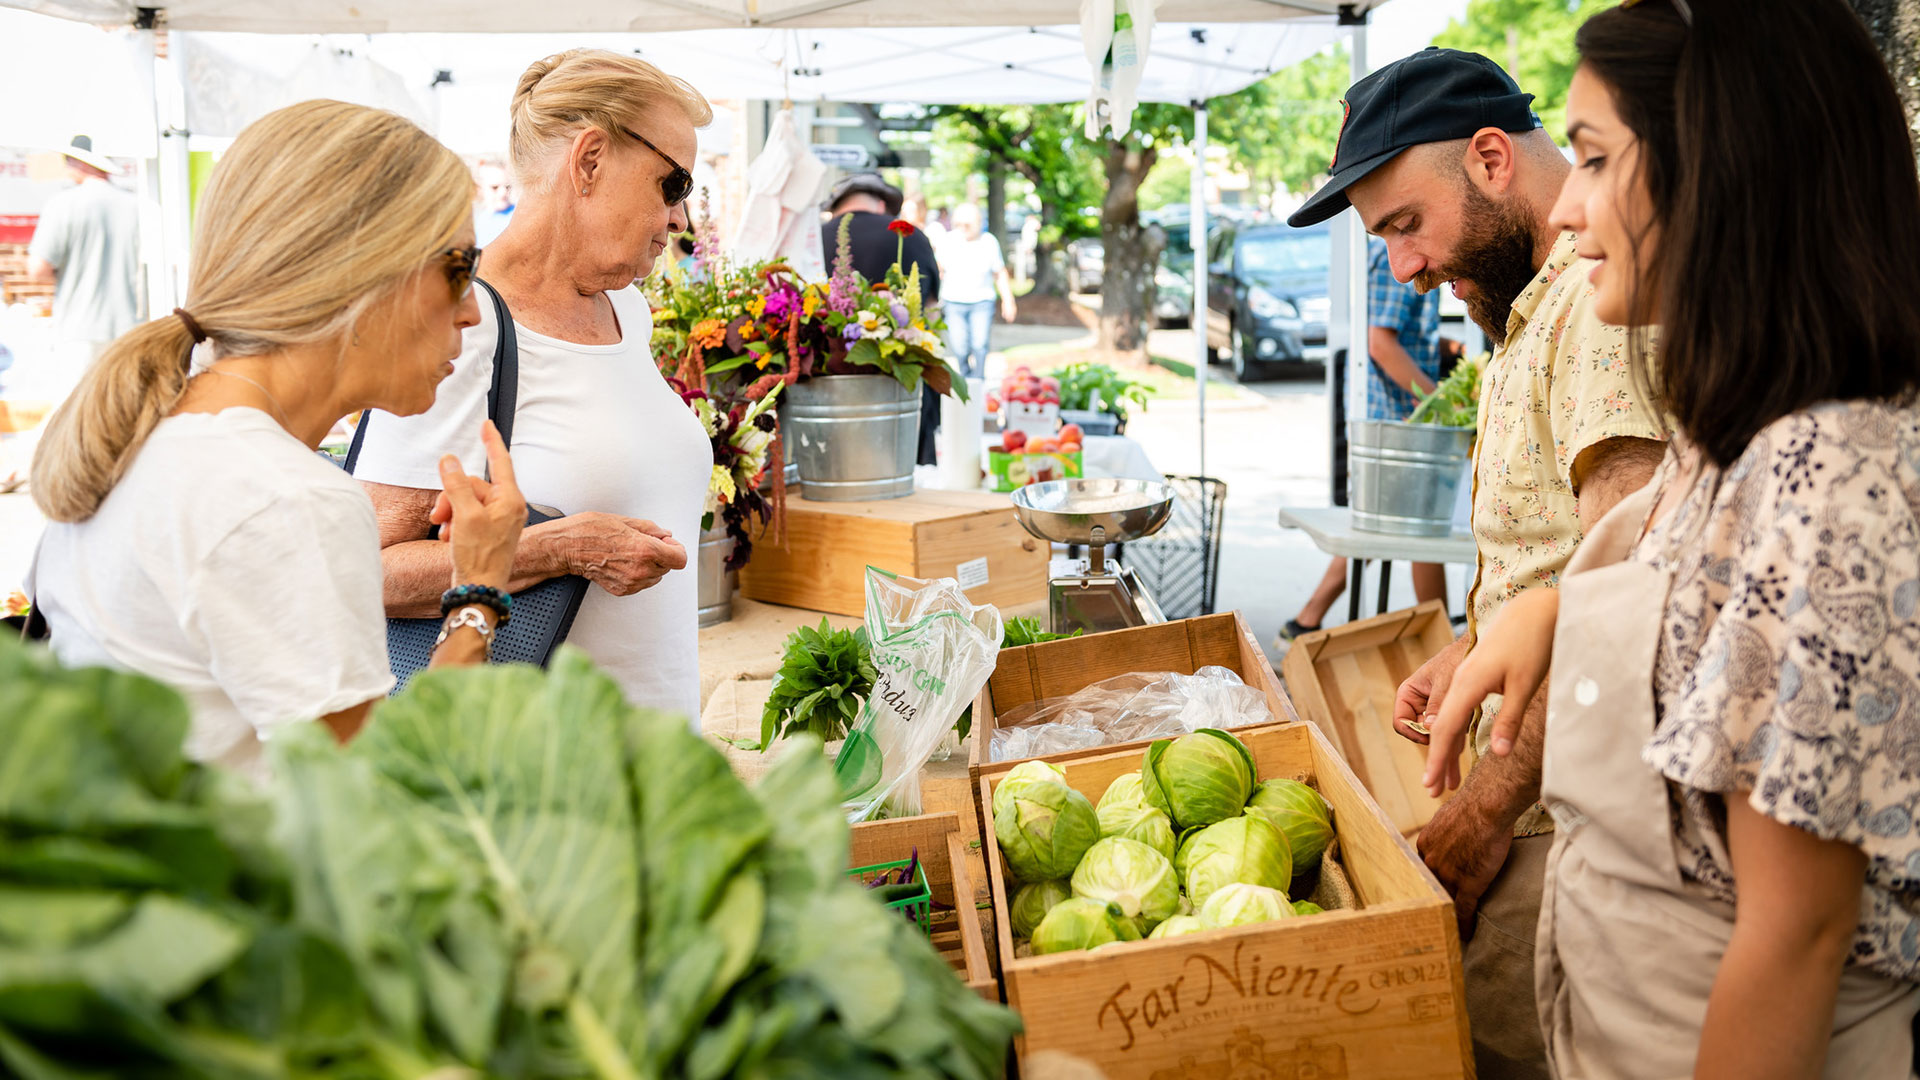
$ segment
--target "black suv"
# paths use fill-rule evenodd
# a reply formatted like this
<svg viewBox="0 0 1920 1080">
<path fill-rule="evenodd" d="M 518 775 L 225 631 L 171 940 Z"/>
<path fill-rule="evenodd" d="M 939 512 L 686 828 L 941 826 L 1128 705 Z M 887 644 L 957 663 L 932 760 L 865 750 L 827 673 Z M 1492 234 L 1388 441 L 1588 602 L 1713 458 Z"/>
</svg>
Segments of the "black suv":
<svg viewBox="0 0 1920 1080">
<path fill-rule="evenodd" d="M 1326 224 L 1298 229 L 1276 222 L 1246 223 L 1222 222 L 1218 232 L 1209 237 L 1207 342 L 1215 358 L 1230 360 L 1236 377 L 1243 383 L 1272 377 L 1281 365 L 1326 362 L 1331 238 Z"/>
</svg>

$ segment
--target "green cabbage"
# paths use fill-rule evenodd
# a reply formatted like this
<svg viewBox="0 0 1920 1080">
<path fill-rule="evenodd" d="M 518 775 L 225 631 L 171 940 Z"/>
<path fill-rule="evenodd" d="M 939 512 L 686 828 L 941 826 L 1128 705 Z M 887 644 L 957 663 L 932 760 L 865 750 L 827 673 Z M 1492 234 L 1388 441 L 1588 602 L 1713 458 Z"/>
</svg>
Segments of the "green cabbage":
<svg viewBox="0 0 1920 1080">
<path fill-rule="evenodd" d="M 1179 896 L 1179 884 L 1170 861 L 1157 850 L 1140 842 L 1119 837 L 1098 840 L 1086 853 L 1071 877 L 1073 896 L 1098 900 L 1118 905 L 1123 914 L 1134 919 L 1143 933 L 1176 913 Z"/>
<path fill-rule="evenodd" d="M 1296 872 L 1304 872 L 1317 864 L 1322 853 L 1334 837 L 1330 806 L 1320 794 L 1308 785 L 1291 779 L 1274 779 L 1262 782 L 1255 790 L 1247 806 L 1247 812 L 1264 816 L 1289 839 Z"/>
<path fill-rule="evenodd" d="M 1215 927 L 1247 925 L 1294 917 L 1295 909 L 1283 891 L 1254 884 L 1234 883 L 1219 888 L 1203 904 L 1198 918 Z"/>
<path fill-rule="evenodd" d="M 1053 880 L 1024 885 L 1016 893 L 1009 908 L 1009 916 L 1014 933 L 1019 937 L 1030 938 L 1035 928 L 1052 908 L 1073 895 L 1069 883 L 1063 880 Z"/>
<path fill-rule="evenodd" d="M 1044 761 L 1032 760 L 1016 766 L 995 784 L 992 805 L 993 813 L 997 816 L 1005 803 L 1011 800 L 1021 787 L 1034 782 L 1052 782 L 1065 783 L 1066 778 L 1063 770 Z"/>
<path fill-rule="evenodd" d="M 1092 804 L 1081 794 L 1059 781 L 1033 780 L 1019 785 L 994 814 L 995 837 L 1014 877 L 1023 883 L 1069 878 L 1085 853 L 1099 838 L 1099 823 Z"/>
<path fill-rule="evenodd" d="M 1142 784 L 1142 775 L 1136 771 L 1121 775 L 1112 781 L 1097 804 L 1097 809 L 1105 811 L 1111 808 L 1134 807 L 1148 807 Z"/>
<path fill-rule="evenodd" d="M 1293 908 L 1296 915 L 1304 916 L 1324 913 L 1324 908 L 1310 901 L 1302 900 L 1293 903 Z"/>
<path fill-rule="evenodd" d="M 1208 825 L 1242 814 L 1255 782 L 1255 767 L 1250 751 L 1234 736 L 1216 729 L 1203 729 L 1176 739 L 1156 741 L 1149 747 L 1142 773 L 1142 787 L 1149 805 L 1168 813 L 1176 827 L 1183 830 Z"/>
<path fill-rule="evenodd" d="M 1097 812 L 1102 837 L 1122 837 L 1145 844 L 1171 860 L 1175 853 L 1175 838 L 1169 818 L 1163 812 L 1144 805 L 1133 806 L 1125 805 L 1108 806 L 1103 802 Z"/>
<path fill-rule="evenodd" d="M 1215 891 L 1229 884 L 1248 883 L 1283 891 L 1292 881 L 1292 860 L 1286 837 L 1261 816 L 1245 815 L 1213 824 L 1191 836 L 1177 853 L 1176 868 L 1194 902 L 1204 910 L 1207 900 Z"/>
<path fill-rule="evenodd" d="M 1192 915 L 1175 915 L 1159 925 L 1147 936 L 1151 940 L 1155 940 L 1201 932 L 1214 928 L 1200 918 Z"/>
<path fill-rule="evenodd" d="M 1134 921 L 1123 914 L 1118 906 L 1084 898 L 1071 898 L 1054 906 L 1036 928 L 1031 940 L 1036 955 L 1090 949 L 1115 942 L 1140 940 L 1140 935 Z"/>
</svg>

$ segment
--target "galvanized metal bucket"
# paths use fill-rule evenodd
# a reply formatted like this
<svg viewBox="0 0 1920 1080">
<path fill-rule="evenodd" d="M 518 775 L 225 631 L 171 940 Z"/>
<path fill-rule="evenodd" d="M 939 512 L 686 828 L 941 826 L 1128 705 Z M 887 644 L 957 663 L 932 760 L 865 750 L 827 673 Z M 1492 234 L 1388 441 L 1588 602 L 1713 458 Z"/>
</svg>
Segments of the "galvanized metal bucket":
<svg viewBox="0 0 1920 1080">
<path fill-rule="evenodd" d="M 849 501 L 886 499 L 911 496 L 919 439 L 920 390 L 903 388 L 898 381 L 887 375 L 834 375 L 813 377 L 788 388 L 779 407 L 785 450 L 796 465 L 806 499 L 818 501 Z"/>
<path fill-rule="evenodd" d="M 728 621 L 732 614 L 732 602 L 738 575 L 725 569 L 725 562 L 733 551 L 735 542 L 727 535 L 723 525 L 701 533 L 698 551 L 698 627 L 705 628 Z"/>
<path fill-rule="evenodd" d="M 1406 536 L 1449 536 L 1458 491 L 1473 444 L 1473 430 L 1393 421 L 1354 421 L 1349 424 L 1349 490 L 1353 524 L 1355 529 Z"/>
</svg>

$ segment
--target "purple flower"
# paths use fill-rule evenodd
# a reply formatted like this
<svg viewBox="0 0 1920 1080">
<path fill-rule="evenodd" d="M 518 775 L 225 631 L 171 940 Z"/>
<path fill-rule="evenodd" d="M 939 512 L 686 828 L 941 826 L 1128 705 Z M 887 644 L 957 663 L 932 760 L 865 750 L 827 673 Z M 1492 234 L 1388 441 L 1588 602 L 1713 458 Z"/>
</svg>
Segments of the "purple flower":
<svg viewBox="0 0 1920 1080">
<path fill-rule="evenodd" d="M 860 326 L 856 323 L 848 323 L 843 332 L 843 339 L 850 342 L 859 339 L 862 332 Z"/>
<path fill-rule="evenodd" d="M 785 317 L 799 308 L 799 294 L 791 289 L 780 289 L 768 294 L 763 314 L 771 318 Z"/>
<path fill-rule="evenodd" d="M 895 325 L 903 327 L 909 325 L 909 314 L 904 304 L 896 300 L 890 303 L 890 311 Z"/>
</svg>

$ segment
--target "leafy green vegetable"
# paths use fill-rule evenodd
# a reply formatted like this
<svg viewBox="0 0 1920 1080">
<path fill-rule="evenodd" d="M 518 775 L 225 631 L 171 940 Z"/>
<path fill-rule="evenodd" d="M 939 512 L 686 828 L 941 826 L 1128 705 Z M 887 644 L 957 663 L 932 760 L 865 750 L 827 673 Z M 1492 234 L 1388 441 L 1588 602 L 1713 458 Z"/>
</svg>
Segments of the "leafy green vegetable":
<svg viewBox="0 0 1920 1080">
<path fill-rule="evenodd" d="M 1118 904 L 1125 915 L 1133 919 L 1142 934 L 1178 912 L 1179 883 L 1168 857 L 1146 844 L 1121 837 L 1109 837 L 1100 840 L 1088 850 L 1072 874 L 1071 883 L 1074 895 Z"/>
<path fill-rule="evenodd" d="M 1308 785 L 1292 779 L 1271 779 L 1258 784 L 1248 803 L 1246 813 L 1262 815 L 1288 838 L 1296 872 L 1303 872 L 1318 865 L 1322 853 L 1334 837 L 1330 806 L 1324 797 Z"/>
<path fill-rule="evenodd" d="M 785 754 L 751 791 L 680 718 L 637 711 L 579 652 L 565 650 L 547 673 L 516 666 L 425 672 L 345 750 L 320 725 L 295 725 L 275 734 L 273 799 L 180 759 L 186 709 L 172 692 L 135 676 L 58 669 L 49 659 L 0 641 L 0 1072 L 4 1076 L 246 1080 L 396 1080 L 436 1073 L 542 1080 L 565 1077 L 997 1076 L 1018 1020 L 966 991 L 916 926 L 889 913 L 844 875 L 849 836 L 830 767 L 819 752 Z M 15 777 L 41 801 L 14 801 Z"/>
<path fill-rule="evenodd" d="M 1148 939 L 1155 940 L 1195 933 L 1203 932 L 1214 928 L 1198 916 L 1182 914 L 1173 916 L 1160 924 L 1148 935 Z"/>
<path fill-rule="evenodd" d="M 1485 356 L 1476 359 L 1462 359 L 1447 377 L 1439 382 L 1431 393 L 1423 397 L 1408 419 L 1408 423 L 1425 423 L 1476 430 L 1481 375 Z"/>
<path fill-rule="evenodd" d="M 1150 745 L 1141 771 L 1143 792 L 1149 805 L 1169 815 L 1178 830 L 1210 825 L 1242 813 L 1255 784 L 1256 775 L 1252 755 L 1243 743 L 1225 731 L 1204 727 L 1174 740 L 1159 740 Z"/>
<path fill-rule="evenodd" d="M 1230 884 L 1253 884 L 1284 891 L 1291 883 L 1293 865 L 1286 838 L 1263 817 L 1245 814 L 1201 829 L 1182 842 L 1174 863 L 1189 896 L 1205 915 L 1205 905 L 1214 892 Z"/>
<path fill-rule="evenodd" d="M 1022 883 L 1069 878 L 1087 850 L 1099 840 L 1099 822 L 1090 801 L 1063 782 L 1036 780 L 1020 785 L 1010 799 L 998 803 L 993 822 L 997 842 L 1013 876 Z"/>
<path fill-rule="evenodd" d="M 1015 895 L 1009 907 L 1009 917 L 1014 933 L 1021 938 L 1030 938 L 1034 930 L 1052 908 L 1073 895 L 1068 881 L 1057 880 L 1027 884 L 1021 887 Z"/>
<path fill-rule="evenodd" d="M 1061 408 L 1067 410 L 1085 410 L 1093 408 L 1096 395 L 1100 410 L 1125 420 L 1129 413 L 1129 404 L 1136 405 L 1144 411 L 1154 390 L 1146 384 L 1125 378 L 1109 365 L 1086 362 L 1079 362 L 1062 367 L 1051 374 L 1060 380 Z"/>
<path fill-rule="evenodd" d="M 1289 898 L 1280 889 L 1245 883 L 1232 883 L 1224 886 L 1212 893 L 1200 908 L 1199 918 L 1213 928 L 1254 924 L 1293 917 L 1297 914 Z"/>
<path fill-rule="evenodd" d="M 1141 940 L 1135 920 L 1125 916 L 1118 905 L 1076 896 L 1055 905 L 1034 930 L 1031 940 L 1035 954 L 1092 949 L 1118 941 Z"/>
<path fill-rule="evenodd" d="M 823 616 L 819 628 L 801 627 L 788 637 L 781 667 L 774 676 L 772 692 L 763 711 L 761 749 L 770 749 L 777 740 L 805 731 L 827 742 L 842 738 L 852 725 L 877 678 L 865 629 L 833 630 Z"/>
</svg>

